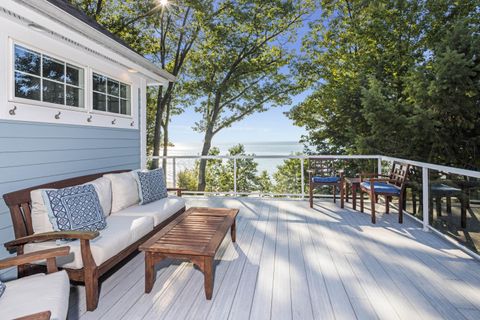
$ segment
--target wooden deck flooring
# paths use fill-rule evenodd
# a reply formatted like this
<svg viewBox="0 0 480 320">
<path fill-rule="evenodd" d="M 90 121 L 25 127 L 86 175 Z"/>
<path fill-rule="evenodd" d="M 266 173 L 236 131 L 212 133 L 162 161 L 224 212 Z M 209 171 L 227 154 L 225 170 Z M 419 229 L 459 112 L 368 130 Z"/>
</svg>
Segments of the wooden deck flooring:
<svg viewBox="0 0 480 320">
<path fill-rule="evenodd" d="M 144 274 L 143 255 L 139 254 L 103 282 L 98 310 L 85 313 L 84 287 L 72 287 L 69 319 L 304 319 L 480 319 L 480 263 L 434 234 L 423 232 L 420 225 L 406 217 L 404 225 L 397 224 L 397 214 L 379 215 L 377 226 L 370 223 L 370 216 L 350 209 L 341 210 L 338 206 L 326 200 L 317 203 L 314 209 L 310 209 L 306 201 L 213 198 L 209 199 L 190 198 L 187 206 L 211 206 L 240 208 L 237 220 L 237 243 L 233 245 L 228 234 L 218 252 L 212 301 L 205 300 L 202 273 L 189 262 L 165 261 L 158 268 L 156 284 L 150 294 L 144 295 Z"/>
</svg>

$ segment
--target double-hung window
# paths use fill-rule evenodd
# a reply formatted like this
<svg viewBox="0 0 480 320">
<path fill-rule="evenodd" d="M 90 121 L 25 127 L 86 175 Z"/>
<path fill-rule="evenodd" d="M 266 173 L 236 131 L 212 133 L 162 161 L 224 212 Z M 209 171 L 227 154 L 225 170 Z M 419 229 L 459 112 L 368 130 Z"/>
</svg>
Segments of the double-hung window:
<svg viewBox="0 0 480 320">
<path fill-rule="evenodd" d="M 130 85 L 117 81 L 106 76 L 95 73 L 93 73 L 93 109 L 95 110 L 124 115 L 131 115 L 131 89 Z"/>
<path fill-rule="evenodd" d="M 14 96 L 17 98 L 40 101 L 63 106 L 72 107 L 84 108 L 84 69 L 66 62 L 24 47 L 19 45 L 14 45 Z"/>
</svg>

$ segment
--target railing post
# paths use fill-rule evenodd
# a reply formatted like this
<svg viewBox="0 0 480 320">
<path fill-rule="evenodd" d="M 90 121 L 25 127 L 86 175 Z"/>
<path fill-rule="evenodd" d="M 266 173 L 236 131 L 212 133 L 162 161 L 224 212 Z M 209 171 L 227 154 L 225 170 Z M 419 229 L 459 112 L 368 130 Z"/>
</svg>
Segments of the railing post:
<svg viewBox="0 0 480 320">
<path fill-rule="evenodd" d="M 430 204 L 429 197 L 429 169 L 425 167 L 422 167 L 422 178 L 423 200 L 423 229 L 424 231 L 428 231 L 429 221 L 429 209 L 430 211 L 429 204 Z"/>
<path fill-rule="evenodd" d="M 301 160 L 300 165 L 301 163 L 301 187 L 302 201 L 305 197 L 305 193 L 304 176 L 304 159 L 302 156 Z"/>
<path fill-rule="evenodd" d="M 380 155 L 377 159 L 377 172 L 380 176 L 382 173 L 382 158 Z"/>
<path fill-rule="evenodd" d="M 234 193 L 236 196 L 237 190 L 237 160 L 236 162 L 237 158 L 235 157 L 233 158 L 234 168 L 234 177 L 233 175 L 234 181 Z"/>
<path fill-rule="evenodd" d="M 176 188 L 176 159 L 174 156 L 172 159 L 172 166 L 173 182 L 173 188 Z"/>
</svg>

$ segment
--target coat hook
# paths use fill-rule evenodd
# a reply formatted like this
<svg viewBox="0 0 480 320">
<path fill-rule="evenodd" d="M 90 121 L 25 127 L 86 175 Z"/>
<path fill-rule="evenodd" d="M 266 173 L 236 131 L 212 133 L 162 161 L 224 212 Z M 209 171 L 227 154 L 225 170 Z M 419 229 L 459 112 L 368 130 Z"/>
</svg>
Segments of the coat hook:
<svg viewBox="0 0 480 320">
<path fill-rule="evenodd" d="M 92 122 L 92 120 L 93 116 L 91 115 L 87 118 L 87 122 Z"/>
<path fill-rule="evenodd" d="M 16 115 L 17 106 L 14 106 L 13 108 L 9 110 L 9 114 L 13 116 Z"/>
<path fill-rule="evenodd" d="M 115 125 L 116 123 L 116 119 L 113 119 L 111 123 L 113 124 L 111 125 Z"/>
<path fill-rule="evenodd" d="M 130 125 L 132 127 L 133 127 L 135 122 L 133 120 Z"/>
<path fill-rule="evenodd" d="M 55 119 L 58 119 L 56 120 L 60 119 L 61 111 L 60 111 L 55 115 Z"/>
</svg>

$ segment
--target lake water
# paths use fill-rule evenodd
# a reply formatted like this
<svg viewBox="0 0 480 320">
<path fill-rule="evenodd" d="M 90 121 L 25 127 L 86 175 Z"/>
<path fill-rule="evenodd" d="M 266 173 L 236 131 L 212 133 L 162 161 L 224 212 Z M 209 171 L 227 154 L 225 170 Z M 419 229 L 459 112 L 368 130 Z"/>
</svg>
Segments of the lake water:
<svg viewBox="0 0 480 320">
<path fill-rule="evenodd" d="M 223 143 L 216 143 L 214 146 L 220 149 L 220 154 L 225 156 L 228 152 L 228 149 L 238 144 L 243 144 L 247 154 L 264 155 L 290 155 L 296 153 L 303 152 L 303 144 L 293 141 L 276 141 L 274 142 L 267 142 Z M 168 154 L 172 156 L 185 156 L 200 155 L 202 147 L 201 143 L 196 144 L 190 143 L 178 143 L 173 147 L 169 148 Z"/>
</svg>

